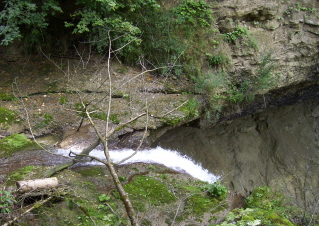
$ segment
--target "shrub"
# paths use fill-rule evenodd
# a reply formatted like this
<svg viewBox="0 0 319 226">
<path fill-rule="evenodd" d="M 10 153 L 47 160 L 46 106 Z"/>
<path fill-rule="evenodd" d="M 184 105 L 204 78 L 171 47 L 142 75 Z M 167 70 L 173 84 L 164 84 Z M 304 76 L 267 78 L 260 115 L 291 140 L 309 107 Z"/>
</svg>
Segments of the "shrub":
<svg viewBox="0 0 319 226">
<path fill-rule="evenodd" d="M 210 66 L 216 66 L 226 64 L 230 62 L 230 59 L 222 54 L 218 55 L 214 55 L 207 53 L 206 52 L 207 59 Z"/>
<path fill-rule="evenodd" d="M 11 213 L 15 203 L 17 202 L 14 195 L 13 195 L 11 191 L 6 191 L 4 185 L 0 185 L 0 214 L 6 214 Z M 3 181 L 0 182 L 3 183 Z"/>
<path fill-rule="evenodd" d="M 226 42 L 236 45 L 237 40 L 247 40 L 243 43 L 246 45 L 251 48 L 256 49 L 258 49 L 257 45 L 255 41 L 251 36 L 249 31 L 248 31 L 246 26 L 240 27 L 242 26 L 236 26 L 236 30 L 223 34 L 223 38 L 224 37 Z"/>
<path fill-rule="evenodd" d="M 184 0 L 183 4 L 180 5 L 173 9 L 172 11 L 178 15 L 177 19 L 177 23 L 183 24 L 184 23 L 188 23 L 191 25 L 198 25 L 203 28 L 205 27 L 209 27 L 211 23 L 212 17 L 212 12 L 209 5 L 206 3 L 200 0 L 198 1 Z"/>
<path fill-rule="evenodd" d="M 213 197 L 216 198 L 222 199 L 226 198 L 227 192 L 227 188 L 223 185 L 221 184 L 219 180 L 216 181 L 216 182 L 202 187 L 203 190 L 207 190 L 208 194 Z"/>
</svg>

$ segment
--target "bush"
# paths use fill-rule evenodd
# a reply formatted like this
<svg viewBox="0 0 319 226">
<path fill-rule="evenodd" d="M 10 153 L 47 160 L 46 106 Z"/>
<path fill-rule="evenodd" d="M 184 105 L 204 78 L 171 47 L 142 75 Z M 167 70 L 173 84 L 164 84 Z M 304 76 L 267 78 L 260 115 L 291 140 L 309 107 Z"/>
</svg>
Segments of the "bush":
<svg viewBox="0 0 319 226">
<path fill-rule="evenodd" d="M 222 54 L 218 55 L 214 55 L 207 53 L 206 52 L 207 59 L 210 66 L 216 66 L 226 64 L 230 62 L 230 59 Z"/>
<path fill-rule="evenodd" d="M 222 199 L 226 198 L 227 194 L 227 188 L 223 185 L 221 184 L 219 180 L 216 181 L 216 182 L 202 187 L 202 189 L 207 191 L 209 195 L 215 198 Z"/>
<path fill-rule="evenodd" d="M 17 202 L 14 195 L 13 195 L 11 191 L 6 191 L 4 185 L 1 185 L 0 188 L 0 214 L 6 214 L 11 213 L 15 203 Z M 3 181 L 0 182 L 3 183 Z"/>
</svg>

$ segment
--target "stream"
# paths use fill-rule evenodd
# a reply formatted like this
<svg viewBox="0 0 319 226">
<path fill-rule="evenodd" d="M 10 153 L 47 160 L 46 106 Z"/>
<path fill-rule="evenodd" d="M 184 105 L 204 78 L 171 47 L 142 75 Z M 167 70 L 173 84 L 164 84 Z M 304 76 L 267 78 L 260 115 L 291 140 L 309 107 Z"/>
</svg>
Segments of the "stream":
<svg viewBox="0 0 319 226">
<path fill-rule="evenodd" d="M 195 178 L 211 183 L 215 182 L 220 177 L 213 174 L 189 157 L 186 155 L 182 155 L 176 151 L 158 147 L 150 149 L 138 151 L 134 156 L 120 165 L 125 165 L 137 163 L 160 164 L 179 173 L 184 173 L 190 175 Z M 43 150 L 35 151 L 29 151 L 18 153 L 7 159 L 0 160 L 1 167 L 0 168 L 0 180 L 4 178 L 9 173 L 22 167 L 30 165 L 52 166 L 66 161 L 70 151 L 77 153 L 80 153 L 83 147 L 79 146 L 74 146 L 69 149 L 56 149 L 51 152 L 58 155 L 53 155 Z M 134 150 L 130 149 L 125 149 L 121 150 L 110 150 L 110 156 L 114 163 L 118 162 L 134 153 Z M 95 149 L 89 154 L 105 161 L 105 157 L 103 151 L 99 149 Z M 101 165 L 103 164 L 96 161 L 89 161 L 84 163 L 79 163 L 72 167 Z"/>
</svg>

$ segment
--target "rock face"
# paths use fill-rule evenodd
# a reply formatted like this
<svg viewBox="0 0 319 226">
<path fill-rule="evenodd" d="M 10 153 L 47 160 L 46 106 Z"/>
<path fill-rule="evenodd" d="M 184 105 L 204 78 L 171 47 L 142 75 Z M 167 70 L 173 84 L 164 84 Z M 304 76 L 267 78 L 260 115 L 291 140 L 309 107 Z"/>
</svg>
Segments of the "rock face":
<svg viewBox="0 0 319 226">
<path fill-rule="evenodd" d="M 229 187 L 240 193 L 246 194 L 254 188 L 258 186 L 270 186 L 277 189 L 282 189 L 285 193 L 299 201 L 303 198 L 302 194 L 308 194 L 311 201 L 314 199 L 313 193 L 317 193 L 319 186 L 318 174 L 319 170 L 318 164 L 319 160 L 318 156 L 319 104 L 319 99 L 315 99 L 305 102 L 270 110 L 222 123 L 210 129 L 202 129 L 191 127 L 178 127 L 164 135 L 153 144 L 163 147 L 178 150 L 190 156 L 200 163 L 206 168 L 223 177 L 223 181 L 228 183 Z"/>
<path fill-rule="evenodd" d="M 233 32 L 237 26 L 246 27 L 251 34 L 253 39 L 257 43 L 258 51 L 254 52 L 245 50 L 245 48 L 239 48 L 235 46 L 231 46 L 231 51 L 232 62 L 234 66 L 233 71 L 236 72 L 254 73 L 254 69 L 258 60 L 258 54 L 272 53 L 277 65 L 275 74 L 278 79 L 277 87 L 309 79 L 309 69 L 318 64 L 318 38 L 319 20 L 317 16 L 319 5 L 318 1 L 310 1 L 306 0 L 300 1 L 262 1 L 258 0 L 250 1 L 227 0 L 219 2 L 213 5 L 216 13 L 218 28 L 221 33 Z"/>
</svg>

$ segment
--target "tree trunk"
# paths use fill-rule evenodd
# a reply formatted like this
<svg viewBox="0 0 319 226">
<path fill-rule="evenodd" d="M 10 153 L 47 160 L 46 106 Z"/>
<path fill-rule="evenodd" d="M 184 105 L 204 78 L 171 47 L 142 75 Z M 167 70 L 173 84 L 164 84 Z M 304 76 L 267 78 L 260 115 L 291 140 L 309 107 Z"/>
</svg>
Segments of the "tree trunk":
<svg viewBox="0 0 319 226">
<path fill-rule="evenodd" d="M 129 218 L 132 226 L 137 226 L 139 225 L 137 221 L 135 212 L 128 195 L 125 191 L 119 179 L 113 164 L 109 162 L 107 165 L 108 168 L 113 179 L 113 180 L 118 192 L 119 192 L 121 199 L 124 205 Z"/>
</svg>

